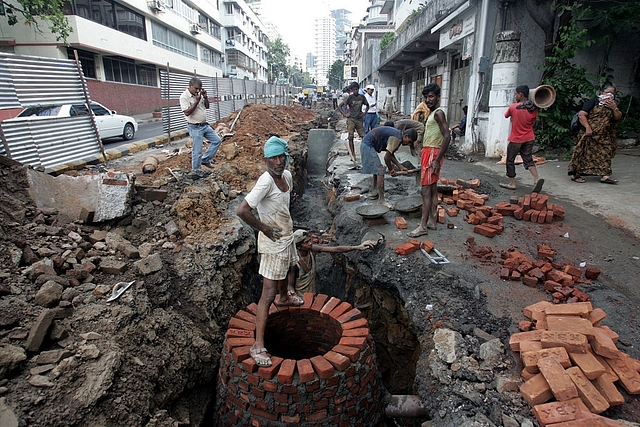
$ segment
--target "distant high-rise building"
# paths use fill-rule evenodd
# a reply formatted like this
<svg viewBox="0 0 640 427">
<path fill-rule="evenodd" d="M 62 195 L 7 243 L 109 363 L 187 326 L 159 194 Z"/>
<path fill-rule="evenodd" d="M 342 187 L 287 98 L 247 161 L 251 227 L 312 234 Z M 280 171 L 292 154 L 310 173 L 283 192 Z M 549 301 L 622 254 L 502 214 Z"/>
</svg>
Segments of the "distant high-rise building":
<svg viewBox="0 0 640 427">
<path fill-rule="evenodd" d="M 316 83 L 319 85 L 325 85 L 329 82 L 327 75 L 335 59 L 335 40 L 336 36 L 335 25 L 335 19 L 328 13 L 323 17 L 319 17 L 315 19 L 315 54 L 316 58 L 315 63 L 315 69 Z"/>
<path fill-rule="evenodd" d="M 352 22 L 347 18 L 351 11 L 344 9 L 337 9 L 331 11 L 331 15 L 335 22 L 335 58 L 339 59 L 343 58 L 345 42 L 347 38 L 347 34 L 351 31 Z"/>
</svg>

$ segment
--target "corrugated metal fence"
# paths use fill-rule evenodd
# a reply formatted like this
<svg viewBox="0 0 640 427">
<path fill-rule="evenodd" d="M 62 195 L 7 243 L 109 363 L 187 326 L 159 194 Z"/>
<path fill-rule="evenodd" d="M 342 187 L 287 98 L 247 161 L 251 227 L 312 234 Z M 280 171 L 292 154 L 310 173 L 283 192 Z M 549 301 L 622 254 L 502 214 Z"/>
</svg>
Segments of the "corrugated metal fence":
<svg viewBox="0 0 640 427">
<path fill-rule="evenodd" d="M 42 120 L 14 119 L 6 120 L 0 123 L 0 135 L 2 142 L 0 153 L 26 165 L 50 167 L 105 153 L 100 141 L 94 117 L 92 116 L 53 118 Z M 8 53 L 0 53 L 0 109 L 20 108 L 30 105 L 53 105 L 89 102 L 88 90 L 81 68 L 76 61 L 33 56 L 16 55 Z"/>
<path fill-rule="evenodd" d="M 181 111 L 179 103 L 179 97 L 187 88 L 192 77 L 198 77 L 202 82 L 202 86 L 207 92 L 211 107 L 206 112 L 207 121 L 212 123 L 230 115 L 249 103 L 265 103 L 277 105 L 287 105 L 287 96 L 290 86 L 286 85 L 277 85 L 248 80 L 206 76 L 174 72 L 170 70 L 161 69 L 160 76 L 162 98 L 167 100 L 169 105 L 163 107 L 163 131 L 169 133 L 174 131 L 186 129 L 187 123 L 185 115 Z"/>
<path fill-rule="evenodd" d="M 6 120 L 0 123 L 0 154 L 32 167 L 43 166 L 49 171 L 52 167 L 78 161 L 93 161 L 106 158 L 92 111 L 88 109 L 91 115 L 65 118 L 29 119 L 18 118 Z M 0 109 L 21 108 L 31 105 L 55 105 L 75 103 L 90 103 L 90 98 L 86 82 L 78 61 L 32 56 L 18 55 L 0 52 Z M 179 96 L 187 87 L 191 77 L 196 76 L 202 80 L 204 89 L 208 92 L 211 105 L 207 112 L 207 120 L 212 123 L 228 116 L 250 102 L 286 105 L 289 86 L 268 84 L 261 82 L 172 72 L 168 66 L 160 72 L 162 98 L 167 100 L 167 105 L 163 109 L 163 131 L 168 133 L 186 129 L 186 119 L 179 106 Z"/>
</svg>

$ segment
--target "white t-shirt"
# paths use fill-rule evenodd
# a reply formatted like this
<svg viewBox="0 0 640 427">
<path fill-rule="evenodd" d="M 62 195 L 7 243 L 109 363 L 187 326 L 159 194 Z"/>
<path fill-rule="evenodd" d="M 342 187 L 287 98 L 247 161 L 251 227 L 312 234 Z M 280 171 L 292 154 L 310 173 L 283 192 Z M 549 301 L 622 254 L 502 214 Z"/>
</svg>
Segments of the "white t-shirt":
<svg viewBox="0 0 640 427">
<path fill-rule="evenodd" d="M 364 96 L 369 104 L 369 108 L 368 113 L 377 113 L 377 106 L 376 99 L 374 96 L 370 95 L 366 92 Z M 364 112 L 366 107 L 363 105 L 362 111 Z"/>
<path fill-rule="evenodd" d="M 283 176 L 289 188 L 287 192 L 282 192 L 277 186 L 275 182 L 269 173 L 265 172 L 260 176 L 255 185 L 245 199 L 252 209 L 257 209 L 260 221 L 271 227 L 280 229 L 283 237 L 274 242 L 260 231 L 258 235 L 258 253 L 269 253 L 273 254 L 283 252 L 293 241 L 293 222 L 289 211 L 290 201 L 290 194 L 293 184 L 291 172 L 285 169 Z"/>
<path fill-rule="evenodd" d="M 204 100 L 202 97 L 197 107 L 190 115 L 186 117 L 187 122 L 190 123 L 197 124 L 207 122 L 206 115 L 206 108 L 204 104 Z M 196 96 L 191 94 L 187 88 L 180 96 L 180 107 L 183 112 L 191 107 L 195 102 Z"/>
</svg>

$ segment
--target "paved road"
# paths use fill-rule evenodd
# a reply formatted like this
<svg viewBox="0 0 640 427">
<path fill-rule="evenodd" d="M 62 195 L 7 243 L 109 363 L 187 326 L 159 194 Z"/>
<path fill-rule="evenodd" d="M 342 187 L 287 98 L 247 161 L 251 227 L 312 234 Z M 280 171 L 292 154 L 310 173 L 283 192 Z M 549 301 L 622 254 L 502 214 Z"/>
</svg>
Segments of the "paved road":
<svg viewBox="0 0 640 427">
<path fill-rule="evenodd" d="M 640 238 L 640 187 L 638 178 L 640 169 L 640 148 L 619 149 L 612 163 L 613 177 L 619 180 L 618 184 L 614 185 L 599 183 L 599 177 L 585 177 L 586 183 L 578 183 L 572 182 L 567 174 L 568 161 L 549 161 L 538 167 L 539 176 L 545 179 L 544 192 L 560 200 L 565 199 L 581 207 L 588 212 L 602 218 L 615 227 L 627 229 Z M 533 184 L 531 174 L 520 165 L 516 165 L 516 171 L 517 175 L 516 182 L 518 189 L 512 192 L 516 195 L 522 195 L 531 191 Z M 505 175 L 505 166 L 496 164 L 498 159 L 482 159 L 477 165 L 503 176 Z"/>
</svg>

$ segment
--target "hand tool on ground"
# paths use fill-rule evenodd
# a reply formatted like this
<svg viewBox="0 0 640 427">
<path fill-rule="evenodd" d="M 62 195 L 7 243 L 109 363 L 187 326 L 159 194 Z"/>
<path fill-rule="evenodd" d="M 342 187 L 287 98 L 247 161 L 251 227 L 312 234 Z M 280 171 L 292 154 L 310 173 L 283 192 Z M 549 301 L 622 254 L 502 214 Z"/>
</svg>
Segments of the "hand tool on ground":
<svg viewBox="0 0 640 427">
<path fill-rule="evenodd" d="M 132 282 L 120 282 L 114 285 L 113 289 L 112 290 L 112 296 L 107 299 L 107 303 L 115 300 L 119 298 L 135 281 L 130 281 Z"/>
</svg>

